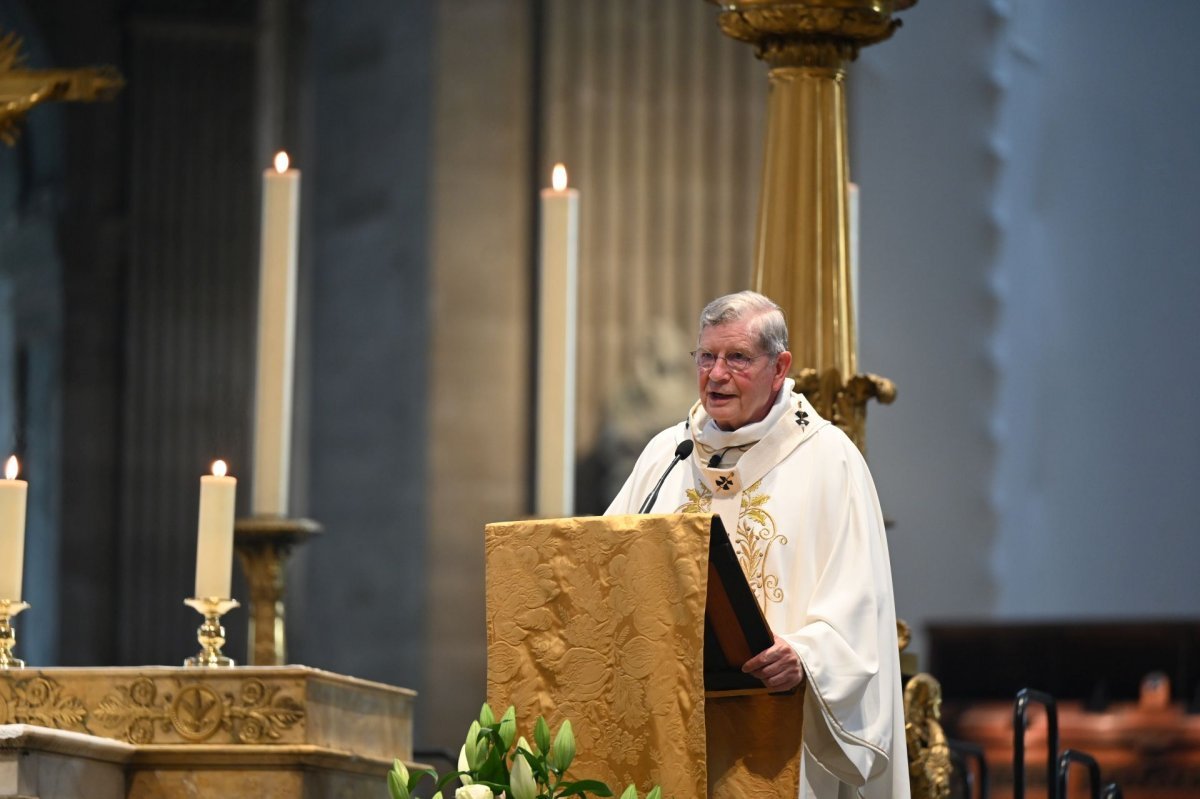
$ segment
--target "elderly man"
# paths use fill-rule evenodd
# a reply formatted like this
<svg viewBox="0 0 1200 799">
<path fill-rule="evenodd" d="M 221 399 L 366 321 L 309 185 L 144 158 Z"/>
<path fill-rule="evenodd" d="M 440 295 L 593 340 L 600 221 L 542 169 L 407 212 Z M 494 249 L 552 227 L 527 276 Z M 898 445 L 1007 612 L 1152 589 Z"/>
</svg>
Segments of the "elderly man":
<svg viewBox="0 0 1200 799">
<path fill-rule="evenodd" d="M 801 797 L 907 797 L 909 792 L 894 606 L 888 550 L 877 495 L 864 459 L 843 432 L 819 416 L 787 376 L 792 364 L 785 319 L 777 304 L 759 294 L 747 291 L 715 299 L 702 311 L 695 359 L 700 398 L 683 421 L 652 438 L 607 514 L 637 513 L 687 438 L 695 444 L 689 459 L 669 473 L 650 512 L 714 512 L 721 516 L 751 586 L 775 634 L 775 644 L 749 661 L 744 667 L 774 692 L 805 687 Z"/>
</svg>

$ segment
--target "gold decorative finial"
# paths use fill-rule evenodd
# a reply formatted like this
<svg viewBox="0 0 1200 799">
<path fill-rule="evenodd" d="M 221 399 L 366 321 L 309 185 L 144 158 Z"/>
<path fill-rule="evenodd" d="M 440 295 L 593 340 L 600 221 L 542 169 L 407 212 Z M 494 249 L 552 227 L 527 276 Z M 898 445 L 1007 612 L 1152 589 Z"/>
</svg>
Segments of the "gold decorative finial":
<svg viewBox="0 0 1200 799">
<path fill-rule="evenodd" d="M 0 139 L 10 146 L 14 145 L 20 135 L 20 126 L 29 110 L 41 103 L 52 101 L 106 101 L 114 98 L 124 85 L 124 79 L 114 67 L 93 67 L 70 70 L 59 69 L 41 70 L 25 69 L 21 38 L 10 32 L 0 36 Z"/>
<path fill-rule="evenodd" d="M 942 694 L 940 683 L 929 674 L 921 673 L 909 680 L 904 690 L 905 729 L 912 795 L 924 799 L 947 799 L 950 793 L 950 778 L 952 769 L 948 742 L 940 722 Z"/>
</svg>

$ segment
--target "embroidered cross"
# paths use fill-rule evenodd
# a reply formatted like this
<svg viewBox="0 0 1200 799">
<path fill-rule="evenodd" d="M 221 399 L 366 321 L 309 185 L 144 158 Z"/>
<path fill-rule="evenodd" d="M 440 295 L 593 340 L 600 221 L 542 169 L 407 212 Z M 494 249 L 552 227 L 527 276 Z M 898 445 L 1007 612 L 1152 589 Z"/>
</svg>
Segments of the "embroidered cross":
<svg viewBox="0 0 1200 799">
<path fill-rule="evenodd" d="M 734 482 L 729 476 L 719 476 L 716 481 L 717 486 L 722 490 L 730 490 Z"/>
<path fill-rule="evenodd" d="M 796 420 L 798 425 L 804 428 L 809 424 L 808 415 L 803 409 L 798 409 L 796 412 Z"/>
</svg>

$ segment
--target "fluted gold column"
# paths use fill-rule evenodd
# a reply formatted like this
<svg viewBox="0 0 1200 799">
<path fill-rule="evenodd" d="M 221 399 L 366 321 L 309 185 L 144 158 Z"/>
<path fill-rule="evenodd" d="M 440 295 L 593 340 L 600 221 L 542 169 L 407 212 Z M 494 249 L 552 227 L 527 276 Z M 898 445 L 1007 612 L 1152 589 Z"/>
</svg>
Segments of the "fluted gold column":
<svg viewBox="0 0 1200 799">
<path fill-rule="evenodd" d="M 754 265 L 754 288 L 782 304 L 798 331 L 791 346 L 797 365 L 814 368 L 821 374 L 834 369 L 840 377 L 856 373 L 856 339 L 850 299 L 848 209 L 846 195 L 848 168 L 846 156 L 844 74 L 834 49 L 813 46 L 808 50 L 815 64 L 803 66 L 781 65 L 770 69 L 766 142 Z"/>
<path fill-rule="evenodd" d="M 844 428 L 861 449 L 865 449 L 865 404 L 872 396 L 890 403 L 896 388 L 884 378 L 857 374 L 857 345 L 849 261 L 848 172 L 844 65 L 855 57 L 861 47 L 887 39 L 899 25 L 892 12 L 914 5 L 915 0 L 709 0 L 720 7 L 719 25 L 728 36 L 754 44 L 756 55 L 769 64 L 768 116 L 754 268 L 754 288 L 781 304 L 790 322 L 794 377 L 822 414 Z"/>
</svg>

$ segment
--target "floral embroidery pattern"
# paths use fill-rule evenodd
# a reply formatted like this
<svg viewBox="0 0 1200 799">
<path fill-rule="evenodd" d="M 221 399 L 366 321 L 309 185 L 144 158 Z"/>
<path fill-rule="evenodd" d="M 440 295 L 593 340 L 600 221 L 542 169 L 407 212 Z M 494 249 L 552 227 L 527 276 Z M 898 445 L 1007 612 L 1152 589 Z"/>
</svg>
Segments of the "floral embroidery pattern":
<svg viewBox="0 0 1200 799">
<path fill-rule="evenodd" d="M 765 609 L 767 603 L 781 603 L 784 599 L 784 593 L 780 586 L 779 575 L 767 573 L 767 559 L 771 548 L 777 544 L 782 546 L 787 544 L 787 538 L 778 532 L 774 519 L 765 507 L 772 497 L 762 492 L 762 479 L 743 491 L 736 530 L 730 532 L 730 539 L 749 584 L 760 604 Z M 688 502 L 677 508 L 676 513 L 701 513 L 712 512 L 713 492 L 702 483 L 697 489 L 687 489 Z"/>
<path fill-rule="evenodd" d="M 782 603 L 784 596 L 778 575 L 767 573 L 767 557 L 772 546 L 787 544 L 787 538 L 778 532 L 773 517 L 764 507 L 771 497 L 761 491 L 761 480 L 744 490 L 741 499 L 741 506 L 736 533 L 730 538 L 740 563 L 752 589 L 764 610 L 768 602 Z"/>
<path fill-rule="evenodd" d="M 681 506 L 675 511 L 678 513 L 707 513 L 711 511 L 713 496 L 711 491 L 705 484 L 701 483 L 698 489 L 693 489 L 690 488 L 686 490 L 688 502 Z"/>
</svg>

